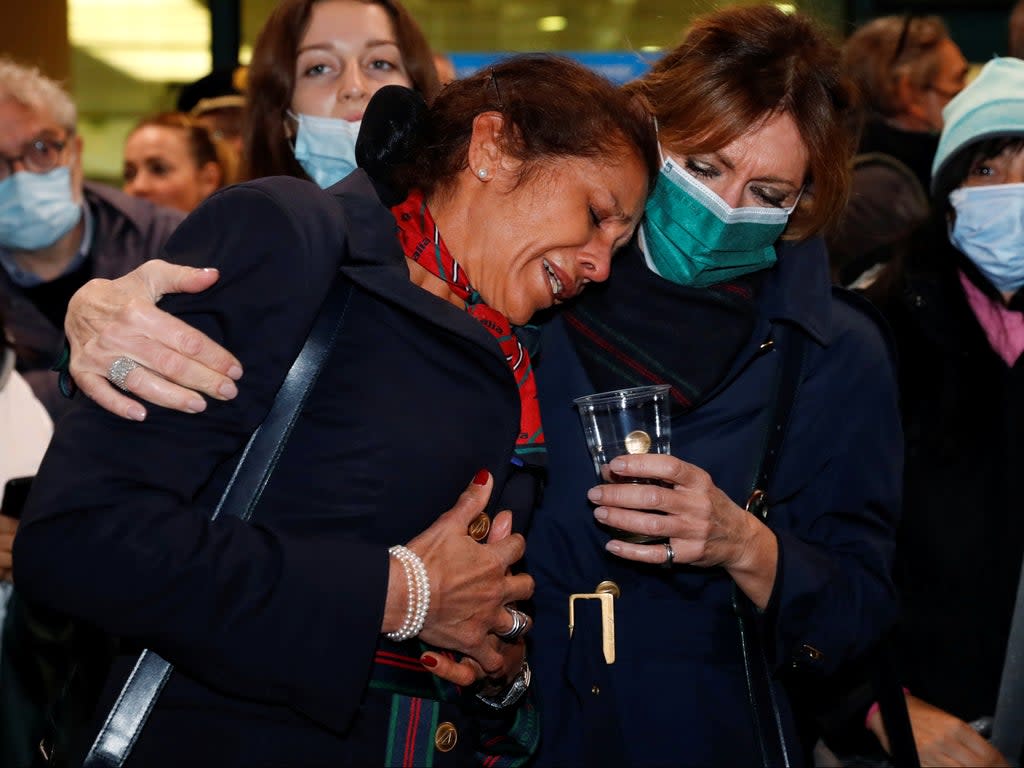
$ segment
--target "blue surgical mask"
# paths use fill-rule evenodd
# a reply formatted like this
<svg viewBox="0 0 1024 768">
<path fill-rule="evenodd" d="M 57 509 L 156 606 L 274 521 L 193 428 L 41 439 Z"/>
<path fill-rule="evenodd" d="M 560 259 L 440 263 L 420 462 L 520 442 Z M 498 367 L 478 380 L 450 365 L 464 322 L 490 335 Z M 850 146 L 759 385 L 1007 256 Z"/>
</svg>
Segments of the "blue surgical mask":
<svg viewBox="0 0 1024 768">
<path fill-rule="evenodd" d="M 1024 183 L 958 188 L 948 196 L 956 212 L 956 217 L 950 233 L 951 242 L 964 253 L 993 286 L 1001 292 L 1014 293 L 1024 284 Z"/>
<path fill-rule="evenodd" d="M 67 166 L 60 166 L 46 173 L 19 171 L 0 182 L 0 246 L 10 250 L 33 251 L 44 249 L 54 244 L 78 223 L 82 214 L 81 206 L 73 199 L 70 170 Z"/>
<path fill-rule="evenodd" d="M 294 147 L 294 155 L 309 177 L 323 189 L 336 183 L 356 169 L 355 148 L 361 121 L 352 122 L 336 118 L 319 117 L 301 114 L 292 116 L 299 122 Z"/>
<path fill-rule="evenodd" d="M 665 158 L 655 189 L 646 204 L 642 235 L 648 263 L 655 272 L 674 283 L 703 288 L 772 266 L 776 260 L 774 244 L 785 228 L 793 208 L 749 207 L 733 208 L 670 158 Z"/>
</svg>

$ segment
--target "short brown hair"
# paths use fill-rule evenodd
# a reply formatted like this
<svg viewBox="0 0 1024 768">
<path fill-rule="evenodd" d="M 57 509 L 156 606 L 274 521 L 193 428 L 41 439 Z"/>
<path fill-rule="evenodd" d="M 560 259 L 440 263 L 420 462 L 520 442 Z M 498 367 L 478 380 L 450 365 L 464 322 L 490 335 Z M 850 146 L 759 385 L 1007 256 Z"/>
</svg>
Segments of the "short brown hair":
<svg viewBox="0 0 1024 768">
<path fill-rule="evenodd" d="M 818 25 L 802 14 L 787 15 L 771 5 L 724 9 L 696 18 L 682 43 L 658 61 L 648 74 L 625 87 L 641 96 L 656 117 L 662 144 L 682 154 L 701 154 L 720 150 L 775 114 L 787 113 L 794 121 L 808 151 L 809 168 L 804 191 L 783 237 L 800 240 L 833 225 L 843 209 L 848 191 L 852 139 L 845 127 L 846 114 L 851 107 L 852 88 L 840 73 L 838 48 Z"/>
<path fill-rule="evenodd" d="M 287 175 L 303 178 L 309 178 L 292 154 L 284 122 L 289 109 L 295 85 L 295 64 L 301 39 L 308 25 L 313 6 L 322 0 L 282 0 L 268 18 L 257 39 L 248 72 L 247 97 L 244 124 L 244 177 L 249 178 L 277 175 Z M 415 89 L 429 102 L 435 97 L 440 88 L 430 46 L 416 22 L 398 0 L 355 0 L 366 4 L 382 6 L 391 19 L 403 64 Z"/>
<path fill-rule="evenodd" d="M 406 185 L 430 191 L 449 189 L 458 174 L 468 166 L 468 149 L 476 115 L 491 111 L 501 113 L 505 122 L 503 150 L 524 164 L 520 182 L 544 168 L 551 159 L 576 157 L 617 159 L 631 152 L 645 165 L 652 186 L 660 166 L 651 118 L 639 102 L 593 71 L 566 58 L 547 54 L 527 54 L 510 57 L 468 77 L 453 81 L 442 90 L 429 111 L 419 137 L 419 151 L 413 153 L 413 163 L 401 176 Z"/>
<path fill-rule="evenodd" d="M 898 90 L 900 78 L 906 76 L 912 85 L 920 89 L 932 83 L 938 73 L 939 61 L 936 50 L 942 41 L 949 39 L 949 32 L 943 21 L 937 16 L 892 15 L 877 18 L 858 28 L 845 43 L 842 50 L 842 68 L 859 90 L 865 108 L 885 117 L 899 114 L 904 109 Z"/>
</svg>

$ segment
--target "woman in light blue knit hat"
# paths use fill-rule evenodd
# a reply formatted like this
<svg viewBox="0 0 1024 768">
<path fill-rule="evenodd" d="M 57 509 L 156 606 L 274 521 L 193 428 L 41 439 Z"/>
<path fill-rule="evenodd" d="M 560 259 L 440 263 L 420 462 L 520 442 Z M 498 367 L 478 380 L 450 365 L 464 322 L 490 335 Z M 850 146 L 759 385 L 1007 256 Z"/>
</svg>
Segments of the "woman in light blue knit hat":
<svg viewBox="0 0 1024 768">
<path fill-rule="evenodd" d="M 933 219 L 891 262 L 886 276 L 867 291 L 891 321 L 899 350 L 902 405 L 906 436 L 905 508 L 897 552 L 897 578 L 903 610 L 898 636 L 901 666 L 915 738 L 923 765 L 1006 765 L 1006 758 L 983 737 L 994 713 L 1024 547 L 1024 511 L 1021 504 L 1020 468 L 1024 465 L 1024 183 L 1024 60 L 1000 57 L 989 62 L 974 81 L 944 109 L 945 125 L 933 165 Z M 866 724 L 885 743 L 883 725 L 874 712 Z"/>
</svg>

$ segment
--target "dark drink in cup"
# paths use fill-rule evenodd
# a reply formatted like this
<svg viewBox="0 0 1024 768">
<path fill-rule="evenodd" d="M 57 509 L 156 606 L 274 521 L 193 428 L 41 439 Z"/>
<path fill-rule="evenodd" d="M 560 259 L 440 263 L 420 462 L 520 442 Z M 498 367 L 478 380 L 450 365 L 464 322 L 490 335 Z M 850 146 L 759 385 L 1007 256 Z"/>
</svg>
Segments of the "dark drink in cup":
<svg viewBox="0 0 1024 768">
<path fill-rule="evenodd" d="M 598 480 L 602 482 L 629 482 L 658 484 L 653 480 L 624 477 L 612 474 L 607 464 L 616 457 L 627 454 L 670 453 L 669 385 L 653 385 L 593 394 L 578 398 L 573 401 L 577 409 Z M 665 539 L 620 530 L 604 526 L 613 537 L 633 543 L 663 543 Z"/>
</svg>

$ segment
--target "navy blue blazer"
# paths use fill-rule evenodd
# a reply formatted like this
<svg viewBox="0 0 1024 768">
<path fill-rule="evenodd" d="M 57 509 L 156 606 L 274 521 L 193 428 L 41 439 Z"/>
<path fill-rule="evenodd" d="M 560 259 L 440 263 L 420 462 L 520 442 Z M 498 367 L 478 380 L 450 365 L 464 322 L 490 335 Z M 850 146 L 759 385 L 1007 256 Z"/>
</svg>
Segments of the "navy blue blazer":
<svg viewBox="0 0 1024 768">
<path fill-rule="evenodd" d="M 477 470 L 486 466 L 500 489 L 506 478 L 519 425 L 519 399 L 515 380 L 494 338 L 468 314 L 411 284 L 390 211 L 381 205 L 368 178 L 359 171 L 325 193 L 306 181 L 281 177 L 252 182 L 216 193 L 184 222 L 167 245 L 167 257 L 183 264 L 218 267 L 221 280 L 205 293 L 169 296 L 162 306 L 235 352 L 246 370 L 236 400 L 210 403 L 206 413 L 195 417 L 152 407 L 144 424 L 115 418 L 81 397 L 56 431 L 15 544 L 18 586 L 28 597 L 98 625 L 133 648 L 152 647 L 176 668 L 134 752 L 131 765 L 300 766 L 383 765 L 394 695 L 369 688 L 385 601 L 390 545 L 409 541 L 450 508 Z M 250 525 L 231 517 L 208 521 L 243 444 L 266 412 L 339 266 L 355 284 L 344 331 L 312 394 Z M 473 762 L 475 721 L 453 703 L 441 702 L 434 715 L 460 729 L 455 751 L 435 755 L 438 765 Z M 108 706 L 128 671 L 126 655 L 110 678 L 104 704 Z"/>
<path fill-rule="evenodd" d="M 790 322 L 809 338 L 803 377 L 771 488 L 768 523 L 779 539 L 779 557 L 775 588 L 760 626 L 774 668 L 791 665 L 824 674 L 866 649 L 895 618 L 896 604 L 890 572 L 900 497 L 902 448 L 892 356 L 881 329 L 862 301 L 830 290 L 825 251 L 819 240 L 785 248 L 761 290 L 756 328 L 723 383 L 701 406 L 672 420 L 671 453 L 704 469 L 739 506 L 745 506 L 765 442 L 766 418 L 781 355 L 760 349 L 775 322 Z M 681 566 L 670 570 L 615 558 L 603 549 L 608 536 L 597 528 L 585 492 L 595 484 L 594 471 L 571 399 L 594 391 L 560 319 L 546 326 L 538 382 L 549 454 L 550 481 L 528 537 L 527 567 L 536 580 L 536 613 L 530 651 L 543 728 L 538 766 L 568 766 L 607 756 L 609 766 L 746 766 L 761 764 L 746 692 L 736 616 L 731 609 L 732 582 L 724 570 Z M 596 683 L 593 665 L 571 653 L 567 629 L 569 593 L 592 593 L 600 582 L 610 579 L 622 590 L 614 604 L 617 658 Z M 586 719 L 596 698 L 612 713 L 609 724 Z M 799 753 L 792 722 L 787 722 L 792 750 Z M 585 746 L 603 736 L 597 758 Z M 784 717 L 788 716 L 785 692 L 777 686 Z M 664 318 L 660 327 L 671 333 L 671 318 Z"/>
</svg>

